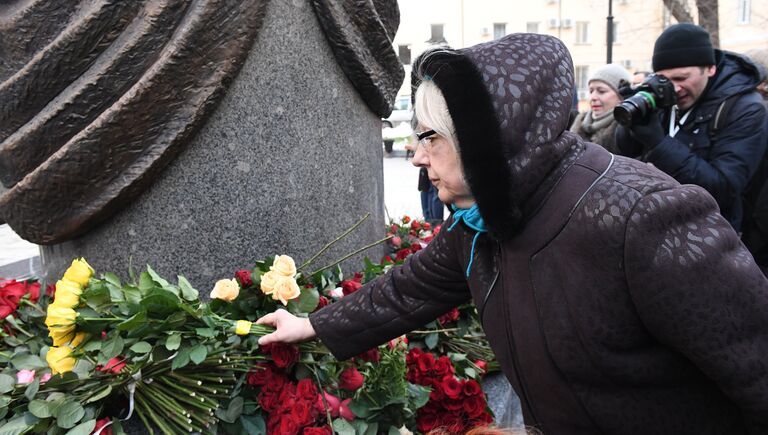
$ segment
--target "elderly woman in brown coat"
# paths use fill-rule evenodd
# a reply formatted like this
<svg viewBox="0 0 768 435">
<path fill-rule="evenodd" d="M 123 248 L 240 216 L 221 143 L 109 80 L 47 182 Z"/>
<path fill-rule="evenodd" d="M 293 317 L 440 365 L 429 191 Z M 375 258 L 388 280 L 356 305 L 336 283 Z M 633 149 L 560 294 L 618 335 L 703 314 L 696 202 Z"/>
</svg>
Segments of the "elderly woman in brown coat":
<svg viewBox="0 0 768 435">
<path fill-rule="evenodd" d="M 261 343 L 301 341 L 317 337 L 340 359 L 348 358 L 424 324 L 471 298 L 477 306 L 485 332 L 504 372 L 521 399 L 525 423 L 549 434 L 768 434 L 768 283 L 710 196 L 703 188 L 681 184 L 646 164 L 612 154 L 566 131 L 573 78 L 571 57 L 561 41 L 545 35 L 519 34 L 460 50 L 438 49 L 423 54 L 414 68 L 419 146 L 412 162 L 426 168 L 442 199 L 454 209 L 440 234 L 426 248 L 355 293 L 302 319 L 280 310 L 259 320 L 277 327 L 275 332 L 260 339 Z"/>
</svg>

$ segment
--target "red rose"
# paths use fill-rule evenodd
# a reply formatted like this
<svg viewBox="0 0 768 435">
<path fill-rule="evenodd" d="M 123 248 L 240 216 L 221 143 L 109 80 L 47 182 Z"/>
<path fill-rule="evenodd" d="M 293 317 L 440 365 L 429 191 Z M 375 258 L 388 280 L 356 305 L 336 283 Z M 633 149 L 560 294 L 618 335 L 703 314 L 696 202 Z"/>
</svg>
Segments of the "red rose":
<svg viewBox="0 0 768 435">
<path fill-rule="evenodd" d="M 341 282 L 341 285 L 344 296 L 354 293 L 362 287 L 362 283 L 352 280 L 345 280 Z"/>
<path fill-rule="evenodd" d="M 445 377 L 442 381 L 441 385 L 446 395 L 450 398 L 454 399 L 459 398 L 463 390 L 463 385 L 458 379 L 451 375 Z"/>
<path fill-rule="evenodd" d="M 433 235 L 438 235 L 441 230 L 442 226 L 443 225 L 439 224 L 437 225 L 436 225 L 432 232 L 433 232 Z"/>
<path fill-rule="evenodd" d="M 411 222 L 411 229 L 413 230 L 417 230 L 421 229 L 422 225 L 421 227 L 421 223 L 415 220 Z"/>
<path fill-rule="evenodd" d="M 439 388 L 433 388 L 431 392 L 430 393 L 430 399 L 428 400 L 438 403 L 443 401 L 445 397 L 445 395 L 443 389 Z"/>
<path fill-rule="evenodd" d="M 439 425 L 439 421 L 437 415 L 429 413 L 419 413 L 417 420 L 417 428 L 421 433 L 426 433 L 438 427 Z"/>
<path fill-rule="evenodd" d="M 482 389 L 480 385 L 476 380 L 470 379 L 465 382 L 463 388 L 463 394 L 468 397 L 479 396 L 483 394 Z"/>
<path fill-rule="evenodd" d="M 107 417 L 96 421 L 92 434 L 97 432 L 101 429 L 100 435 L 114 435 L 111 426 L 112 420 Z"/>
<path fill-rule="evenodd" d="M 319 296 L 319 299 L 317 307 L 315 308 L 315 312 L 316 311 L 328 305 L 329 304 L 329 300 L 324 296 Z"/>
<path fill-rule="evenodd" d="M 297 384 L 296 391 L 297 396 L 303 399 L 308 400 L 313 400 L 317 397 L 318 393 L 317 388 L 313 381 L 309 378 L 300 380 Z"/>
<path fill-rule="evenodd" d="M 422 248 L 421 244 L 419 242 L 415 242 L 410 245 L 411 252 L 414 253 L 415 253 L 421 250 Z"/>
<path fill-rule="evenodd" d="M 381 264 L 392 263 L 394 263 L 394 260 L 388 255 L 382 259 Z"/>
<path fill-rule="evenodd" d="M 455 413 L 463 409 L 463 405 L 464 401 L 463 399 L 454 399 L 447 397 L 445 397 L 442 402 L 440 402 L 444 409 L 451 412 L 451 413 Z"/>
<path fill-rule="evenodd" d="M 402 243 L 402 239 L 398 236 L 396 236 L 391 239 L 391 241 L 392 245 L 397 248 L 398 246 L 399 248 Z"/>
<path fill-rule="evenodd" d="M 358 283 L 362 283 L 362 280 L 364 275 L 360 272 L 355 272 L 353 276 L 352 280 L 358 282 Z"/>
<path fill-rule="evenodd" d="M 281 403 L 278 392 L 276 392 L 265 389 L 262 389 L 258 396 L 258 400 L 259 404 L 265 411 L 269 413 L 273 413 L 278 408 Z"/>
<path fill-rule="evenodd" d="M 350 398 L 344 400 L 340 403 L 339 410 L 339 415 L 347 421 L 351 421 L 355 419 L 354 413 L 350 410 L 349 405 L 352 399 Z"/>
<path fill-rule="evenodd" d="M 55 294 L 55 288 L 56 290 L 55 284 L 49 284 L 46 286 L 45 293 L 46 295 L 52 298 L 54 298 Z"/>
<path fill-rule="evenodd" d="M 484 411 L 481 415 L 471 421 L 470 424 L 471 427 L 484 426 L 486 426 L 492 423 L 493 423 L 493 418 L 489 413 L 485 412 Z"/>
<path fill-rule="evenodd" d="M 437 319 L 441 326 L 458 320 L 460 316 L 460 314 L 457 308 L 453 308 L 452 310 L 442 315 Z"/>
<path fill-rule="evenodd" d="M 97 365 L 95 370 L 100 372 L 107 373 L 119 374 L 126 365 L 125 360 L 120 357 L 114 357 L 107 362 L 105 366 Z"/>
<path fill-rule="evenodd" d="M 235 276 L 238 280 L 243 288 L 252 286 L 253 284 L 252 280 L 251 279 L 251 271 L 249 270 L 240 270 L 236 272 L 235 271 Z"/>
<path fill-rule="evenodd" d="M 451 362 L 449 357 L 445 356 L 439 357 L 434 366 L 434 370 L 437 376 L 441 379 L 446 376 L 455 374 L 455 370 Z"/>
<path fill-rule="evenodd" d="M 261 348 L 263 353 L 269 352 L 274 362 L 275 366 L 282 368 L 288 367 L 298 361 L 299 355 L 299 351 L 297 346 L 288 344 L 278 343 L 261 346 Z"/>
<path fill-rule="evenodd" d="M 354 367 L 348 367 L 340 374 L 339 379 L 339 388 L 344 389 L 350 391 L 355 391 L 363 385 L 364 379 L 363 375 Z"/>
<path fill-rule="evenodd" d="M 390 227 L 390 231 L 393 233 L 397 233 L 398 229 L 398 226 L 396 224 L 392 224 Z"/>
<path fill-rule="evenodd" d="M 379 362 L 381 358 L 380 354 L 377 348 L 374 347 L 357 356 L 357 358 L 364 360 L 362 361 L 373 362 Z"/>
<path fill-rule="evenodd" d="M 440 426 L 452 434 L 460 434 L 465 433 L 465 425 L 461 416 L 457 413 L 444 413 L 440 415 Z"/>
<path fill-rule="evenodd" d="M 282 416 L 284 417 L 280 420 L 279 431 L 278 433 L 282 435 L 297 435 L 300 428 L 294 420 L 288 416 Z"/>
<path fill-rule="evenodd" d="M 404 217 L 403 215 L 402 222 L 406 224 L 410 222 L 411 220 L 411 218 L 409 216 L 405 215 Z"/>
<path fill-rule="evenodd" d="M 412 252 L 409 248 L 404 248 L 396 252 L 395 260 L 397 261 L 401 261 L 408 257 Z"/>
<path fill-rule="evenodd" d="M 297 425 L 301 427 L 309 425 L 315 422 L 318 414 L 311 403 L 303 400 L 296 401 L 290 409 L 290 417 Z"/>
<path fill-rule="evenodd" d="M 474 363 L 480 371 L 482 375 L 483 374 L 487 373 L 487 364 L 485 361 L 481 360 L 478 360 L 474 362 Z"/>
<path fill-rule="evenodd" d="M 316 403 L 315 407 L 322 415 L 326 415 L 326 407 L 332 418 L 335 418 L 339 416 L 340 400 L 339 398 L 329 393 L 324 391 L 322 395 L 318 394 Z"/>
<path fill-rule="evenodd" d="M 429 235 L 429 236 L 424 237 L 420 240 L 427 244 L 431 242 L 433 239 L 433 235 Z"/>
<path fill-rule="evenodd" d="M 428 222 L 426 222 L 422 224 L 422 228 L 425 230 L 430 230 L 431 228 L 431 224 Z"/>
<path fill-rule="evenodd" d="M 435 362 L 433 354 L 429 353 L 422 353 L 419 357 L 417 362 L 418 368 L 421 372 L 426 372 L 430 370 L 434 367 Z"/>
<path fill-rule="evenodd" d="M 323 426 L 321 427 L 312 427 L 304 428 L 303 434 L 306 435 L 333 435 L 332 431 L 327 427 L 329 426 Z"/>
<path fill-rule="evenodd" d="M 15 311 L 15 307 L 7 305 L 3 305 L 1 301 L 0 303 L 0 319 L 3 319 Z"/>
<path fill-rule="evenodd" d="M 464 399 L 462 403 L 463 409 L 470 418 L 477 418 L 481 416 L 485 411 L 486 407 L 486 401 L 479 396 L 472 396 Z"/>
<path fill-rule="evenodd" d="M 250 371 L 247 376 L 247 384 L 253 386 L 261 386 L 265 385 L 273 378 L 274 374 L 272 369 L 270 365 L 263 363 L 257 365 Z"/>
</svg>

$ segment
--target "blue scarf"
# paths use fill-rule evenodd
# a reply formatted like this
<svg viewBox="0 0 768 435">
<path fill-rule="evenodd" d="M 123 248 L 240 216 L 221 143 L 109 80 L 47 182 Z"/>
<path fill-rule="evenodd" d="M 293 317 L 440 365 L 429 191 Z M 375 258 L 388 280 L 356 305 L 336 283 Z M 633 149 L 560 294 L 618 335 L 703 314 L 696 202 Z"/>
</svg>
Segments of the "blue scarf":
<svg viewBox="0 0 768 435">
<path fill-rule="evenodd" d="M 471 248 L 470 259 L 466 272 L 466 277 L 469 277 L 471 268 L 473 261 L 476 242 L 481 233 L 486 233 L 487 231 L 484 220 L 480 214 L 477 204 L 474 204 L 473 206 L 467 209 L 463 209 L 452 206 L 450 207 L 454 209 L 454 223 L 446 230 L 450 232 L 459 222 L 463 220 L 465 225 L 476 231 L 476 233 L 473 239 Z"/>
</svg>

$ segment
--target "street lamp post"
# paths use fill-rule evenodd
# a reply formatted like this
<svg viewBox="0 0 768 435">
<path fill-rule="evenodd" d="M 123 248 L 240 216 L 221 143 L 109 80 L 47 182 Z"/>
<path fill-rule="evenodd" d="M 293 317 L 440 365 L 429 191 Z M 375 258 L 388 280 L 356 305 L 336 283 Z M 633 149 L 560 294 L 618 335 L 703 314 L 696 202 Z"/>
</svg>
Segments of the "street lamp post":
<svg viewBox="0 0 768 435">
<path fill-rule="evenodd" d="M 614 34 L 613 24 L 612 5 L 612 0 L 608 0 L 608 5 L 607 28 L 607 62 L 608 64 L 612 63 L 612 49 Z"/>
</svg>

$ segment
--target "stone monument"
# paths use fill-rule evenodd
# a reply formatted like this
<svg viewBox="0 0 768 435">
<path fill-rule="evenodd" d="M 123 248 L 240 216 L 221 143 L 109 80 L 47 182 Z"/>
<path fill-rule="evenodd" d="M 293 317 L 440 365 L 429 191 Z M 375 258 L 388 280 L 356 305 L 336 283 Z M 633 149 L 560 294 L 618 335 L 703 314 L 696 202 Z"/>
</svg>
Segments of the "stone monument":
<svg viewBox="0 0 768 435">
<path fill-rule="evenodd" d="M 129 262 L 137 269 L 148 263 L 162 275 L 182 274 L 205 293 L 214 282 L 268 255 L 287 254 L 301 262 L 368 212 L 373 217 L 318 262 L 317 266 L 381 237 L 383 225 L 383 193 L 380 118 L 387 115 L 404 75 L 391 44 L 399 19 L 396 1 L 268 0 L 223 1 L 155 0 L 128 2 L 113 0 L 67 2 L 42 0 L 5 2 L 0 8 L 0 178 L 6 190 L 0 192 L 0 221 L 6 221 L 21 237 L 40 245 L 46 280 L 54 281 L 74 257 L 84 256 L 96 269 L 126 275 Z M 378 259 L 379 250 L 367 254 Z"/>
</svg>

